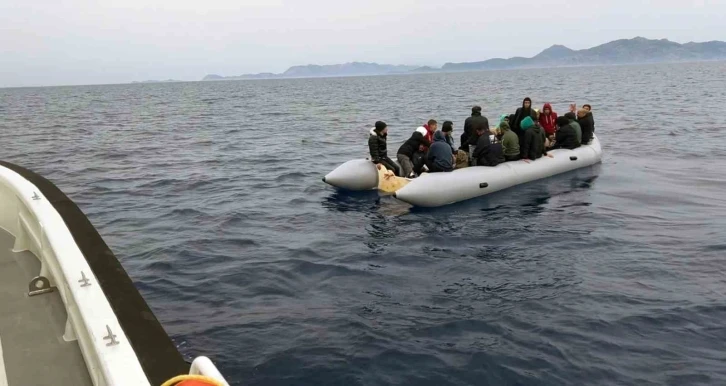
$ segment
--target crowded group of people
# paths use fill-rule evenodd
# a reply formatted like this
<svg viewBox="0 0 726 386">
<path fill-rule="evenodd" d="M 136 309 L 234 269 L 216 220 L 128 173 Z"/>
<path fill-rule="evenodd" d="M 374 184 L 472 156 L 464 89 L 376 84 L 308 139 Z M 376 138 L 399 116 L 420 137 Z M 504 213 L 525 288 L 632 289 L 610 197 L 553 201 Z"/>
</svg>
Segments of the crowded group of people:
<svg viewBox="0 0 726 386">
<path fill-rule="evenodd" d="M 459 148 L 454 145 L 452 121 L 444 121 L 439 131 L 437 121 L 433 119 L 415 130 L 396 152 L 397 164 L 387 154 L 387 140 L 388 128 L 385 122 L 378 121 L 370 132 L 368 143 L 372 161 L 385 167 L 401 177 L 414 178 L 424 172 L 449 172 L 459 168 L 471 166 L 495 166 L 504 162 L 524 160 L 528 162 L 548 155 L 547 150 L 563 148 L 572 149 L 589 144 L 593 137 L 594 129 L 594 121 L 590 105 L 586 104 L 578 109 L 575 104 L 571 104 L 567 113 L 559 117 L 549 102 L 545 103 L 541 110 L 533 108 L 531 98 L 524 98 L 522 105 L 513 115 L 500 115 L 497 125 L 490 129 L 489 121 L 481 112 L 481 106 L 473 106 L 471 116 L 465 120 Z M 493 142 L 489 135 L 495 136 Z"/>
</svg>

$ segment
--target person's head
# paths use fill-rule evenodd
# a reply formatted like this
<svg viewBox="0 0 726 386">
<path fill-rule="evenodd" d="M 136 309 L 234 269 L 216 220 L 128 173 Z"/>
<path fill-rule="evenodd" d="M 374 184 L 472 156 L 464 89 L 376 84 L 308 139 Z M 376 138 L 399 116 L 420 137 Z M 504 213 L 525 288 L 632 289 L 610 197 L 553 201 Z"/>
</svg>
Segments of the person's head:
<svg viewBox="0 0 726 386">
<path fill-rule="evenodd" d="M 444 132 L 440 131 L 436 131 L 434 134 L 433 138 L 435 142 L 442 141 L 446 141 L 446 135 Z"/>
<path fill-rule="evenodd" d="M 486 128 L 483 126 L 479 126 L 476 131 L 477 135 L 480 136 L 484 134 L 484 133 L 488 131 L 488 128 Z"/>
<path fill-rule="evenodd" d="M 564 115 L 569 121 L 575 121 L 577 118 L 574 112 L 569 112 Z"/>
<path fill-rule="evenodd" d="M 480 115 L 482 110 L 481 106 L 477 106 L 479 105 L 472 107 L 472 115 Z"/>
<path fill-rule="evenodd" d="M 437 126 L 437 121 L 433 119 L 430 119 L 427 123 L 428 128 L 431 133 L 432 131 L 432 133 L 436 131 L 438 127 Z"/>
<path fill-rule="evenodd" d="M 535 126 L 534 120 L 529 116 L 527 116 L 521 121 L 520 125 L 523 130 L 526 130 Z"/>
<path fill-rule="evenodd" d="M 591 105 L 587 104 L 583 104 L 585 105 L 581 106 L 589 112 L 591 111 Z"/>
<path fill-rule="evenodd" d="M 504 121 L 500 123 L 499 128 L 503 135 L 504 131 L 505 132 L 510 130 L 510 127 L 508 122 L 506 121 Z"/>
<path fill-rule="evenodd" d="M 540 112 L 539 109 L 534 109 L 535 115 L 536 115 L 536 119 L 538 120 L 540 116 Z M 537 123 L 538 123 L 538 121 L 534 122 Z"/>
<path fill-rule="evenodd" d="M 509 116 L 506 114 L 501 114 L 499 118 L 499 125 L 500 125 L 504 122 L 509 122 Z"/>
<path fill-rule="evenodd" d="M 445 121 L 442 126 L 442 133 L 443 131 L 445 135 L 450 136 L 452 135 L 453 129 L 453 122 L 451 121 Z"/>
<path fill-rule="evenodd" d="M 543 114 L 548 115 L 552 113 L 552 108 L 550 103 L 545 103 L 543 107 L 542 112 Z"/>
<path fill-rule="evenodd" d="M 385 122 L 381 121 L 377 121 L 375 124 L 375 129 L 374 129 L 377 134 L 382 136 L 386 136 L 388 132 L 387 124 Z"/>
<path fill-rule="evenodd" d="M 525 97 L 523 101 L 523 105 L 522 106 L 526 109 L 527 109 L 531 108 L 532 102 L 530 98 L 529 97 Z"/>
<path fill-rule="evenodd" d="M 563 127 L 569 124 L 570 123 L 570 119 L 567 116 L 567 114 L 565 116 L 561 116 L 556 119 L 556 125 L 559 127 Z M 567 113 L 570 114 L 572 113 Z"/>
<path fill-rule="evenodd" d="M 589 112 L 590 111 L 584 108 L 582 108 L 577 111 L 577 116 L 580 118 L 582 118 L 586 116 Z"/>
</svg>

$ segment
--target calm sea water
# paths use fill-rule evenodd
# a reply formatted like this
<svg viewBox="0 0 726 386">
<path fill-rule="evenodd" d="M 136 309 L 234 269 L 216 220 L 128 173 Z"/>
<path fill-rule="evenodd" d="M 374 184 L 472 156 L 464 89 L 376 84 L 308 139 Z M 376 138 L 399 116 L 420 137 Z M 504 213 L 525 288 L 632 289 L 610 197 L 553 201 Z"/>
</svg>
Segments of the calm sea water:
<svg viewBox="0 0 726 386">
<path fill-rule="evenodd" d="M 726 383 L 726 128 L 726 62 L 707 63 L 301 80 L 239 81 L 12 89 L 0 89 L 0 158 L 31 168 L 52 180 L 80 205 L 110 245 L 184 355 L 209 355 L 235 385 L 565 385 L 569 384 L 682 385 Z M 433 210 L 417 210 L 378 193 L 342 194 L 321 182 L 321 177 L 340 163 L 366 154 L 367 129 L 379 118 L 390 124 L 389 153 L 426 119 L 453 120 L 458 135 L 473 104 L 481 104 L 491 123 L 501 113 L 513 113 L 526 95 L 539 107 L 547 100 L 562 114 L 570 102 L 591 103 L 605 155 L 599 166 L 504 191 L 493 196 Z"/>
</svg>

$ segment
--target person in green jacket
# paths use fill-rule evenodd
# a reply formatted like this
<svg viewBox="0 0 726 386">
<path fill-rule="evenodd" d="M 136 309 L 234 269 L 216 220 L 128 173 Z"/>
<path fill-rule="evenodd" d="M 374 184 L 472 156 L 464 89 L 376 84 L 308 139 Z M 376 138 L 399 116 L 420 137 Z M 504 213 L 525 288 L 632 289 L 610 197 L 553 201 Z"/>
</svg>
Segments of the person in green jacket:
<svg viewBox="0 0 726 386">
<path fill-rule="evenodd" d="M 570 124 L 575 130 L 577 139 L 577 143 L 581 143 L 582 137 L 582 132 L 581 127 L 578 122 L 577 120 L 577 116 L 573 112 L 569 112 L 564 115 L 569 120 Z"/>
<path fill-rule="evenodd" d="M 502 134 L 501 140 L 503 148 L 504 155 L 506 161 L 516 161 L 521 159 L 520 152 L 519 139 L 517 135 L 511 130 L 509 125 L 506 121 L 502 120 L 499 125 L 499 128 Z"/>
</svg>

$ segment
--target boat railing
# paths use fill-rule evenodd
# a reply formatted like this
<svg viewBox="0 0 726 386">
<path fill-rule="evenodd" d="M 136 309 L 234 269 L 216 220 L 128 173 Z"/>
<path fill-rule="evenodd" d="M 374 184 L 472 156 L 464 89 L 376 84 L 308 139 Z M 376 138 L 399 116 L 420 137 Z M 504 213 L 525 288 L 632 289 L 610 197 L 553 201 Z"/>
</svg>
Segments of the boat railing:
<svg viewBox="0 0 726 386">
<path fill-rule="evenodd" d="M 204 356 L 199 356 L 193 360 L 191 365 L 189 375 L 202 375 L 216 380 L 225 386 L 229 386 L 229 385 L 222 375 L 221 373 L 209 358 Z"/>
</svg>

